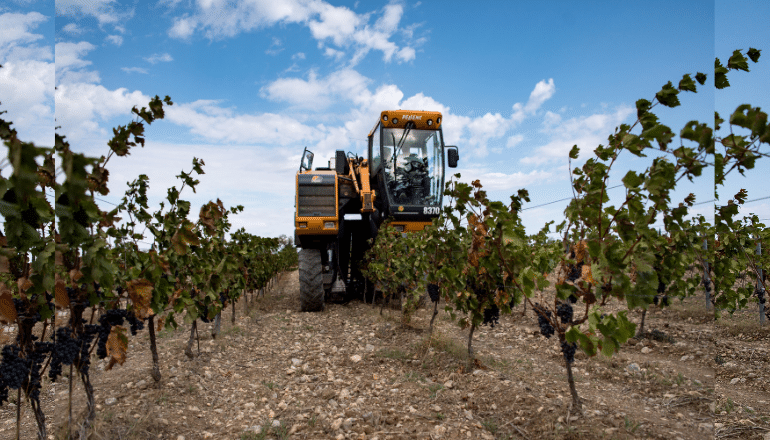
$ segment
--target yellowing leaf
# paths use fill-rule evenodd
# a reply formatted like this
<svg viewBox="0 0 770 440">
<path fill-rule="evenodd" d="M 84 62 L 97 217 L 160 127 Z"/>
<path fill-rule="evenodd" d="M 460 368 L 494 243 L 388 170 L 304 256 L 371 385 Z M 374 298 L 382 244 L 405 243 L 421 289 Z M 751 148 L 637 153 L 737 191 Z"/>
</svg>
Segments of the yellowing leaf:
<svg viewBox="0 0 770 440">
<path fill-rule="evenodd" d="M 158 332 L 162 330 L 165 322 L 165 317 L 159 317 L 157 322 L 156 331 L 158 331 Z"/>
<path fill-rule="evenodd" d="M 78 269 L 72 269 L 69 273 L 70 277 L 73 282 L 77 282 L 83 275 Z"/>
<path fill-rule="evenodd" d="M 593 278 L 592 277 L 590 265 L 584 265 L 582 266 L 581 275 L 582 279 L 586 280 L 587 281 L 592 284 L 596 284 Z"/>
<path fill-rule="evenodd" d="M 19 292 L 21 293 L 26 292 L 29 288 L 33 286 L 33 283 L 27 278 L 25 277 L 17 279 L 17 283 L 19 288 Z"/>
<path fill-rule="evenodd" d="M 585 240 L 582 240 L 576 244 L 573 248 L 575 252 L 575 257 L 577 262 L 584 262 L 587 256 L 587 244 Z"/>
<path fill-rule="evenodd" d="M 153 312 L 150 306 L 152 299 L 153 285 L 149 280 L 143 279 L 135 279 L 137 280 L 132 280 L 127 283 L 127 290 L 130 298 L 134 306 L 134 312 L 138 319 L 145 319 L 153 314 Z"/>
<path fill-rule="evenodd" d="M 0 284 L 0 320 L 7 322 L 15 322 L 17 317 L 16 310 L 13 301 L 11 292 L 9 288 L 4 284 Z"/>
<path fill-rule="evenodd" d="M 110 360 L 105 369 L 110 370 L 116 363 L 121 365 L 125 362 L 128 345 L 128 339 L 126 335 L 126 329 L 121 326 L 113 326 L 108 338 L 106 347 L 108 356 L 110 356 Z"/>
<path fill-rule="evenodd" d="M 187 253 L 187 248 L 191 245 L 199 246 L 200 242 L 198 236 L 193 230 L 193 224 L 189 221 L 184 221 L 184 222 L 171 238 L 172 246 L 178 254 L 183 255 Z"/>
<path fill-rule="evenodd" d="M 57 274 L 55 284 L 54 301 L 56 305 L 62 308 L 68 308 L 70 303 L 69 298 L 66 291 L 66 286 L 65 282 L 61 279 L 60 279 Z"/>
</svg>

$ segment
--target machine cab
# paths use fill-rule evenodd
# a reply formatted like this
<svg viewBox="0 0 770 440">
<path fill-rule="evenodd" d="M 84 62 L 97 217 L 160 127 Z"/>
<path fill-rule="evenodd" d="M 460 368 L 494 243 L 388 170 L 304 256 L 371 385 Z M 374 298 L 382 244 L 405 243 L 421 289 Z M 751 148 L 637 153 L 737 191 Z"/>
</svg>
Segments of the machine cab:
<svg viewBox="0 0 770 440">
<path fill-rule="evenodd" d="M 449 150 L 448 164 L 451 168 L 456 166 L 458 157 L 456 147 L 445 147 L 441 129 L 442 115 L 438 112 L 395 110 L 397 111 L 383 111 L 379 120 L 369 135 L 370 174 L 373 186 L 379 190 L 378 201 L 378 208 L 384 215 L 393 217 L 394 221 L 429 222 L 440 214 L 444 182 L 444 149 Z"/>
</svg>

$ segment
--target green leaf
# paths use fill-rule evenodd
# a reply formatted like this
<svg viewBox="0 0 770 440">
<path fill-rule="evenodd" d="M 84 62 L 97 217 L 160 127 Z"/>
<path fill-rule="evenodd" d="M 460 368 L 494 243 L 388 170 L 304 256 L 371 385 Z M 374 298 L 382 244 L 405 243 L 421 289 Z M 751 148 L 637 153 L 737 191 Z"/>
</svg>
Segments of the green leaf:
<svg viewBox="0 0 770 440">
<path fill-rule="evenodd" d="M 742 54 L 740 50 L 735 50 L 730 58 L 729 58 L 727 66 L 729 69 L 738 70 L 742 70 L 748 72 L 749 70 L 747 61 L 746 57 Z"/>
<path fill-rule="evenodd" d="M 644 181 L 644 178 L 636 173 L 635 171 L 629 171 L 622 180 L 626 188 L 638 188 L 640 184 Z"/>
<path fill-rule="evenodd" d="M 680 91 L 684 91 L 697 92 L 696 88 L 695 83 L 689 74 L 685 74 L 682 79 L 679 83 L 678 88 Z"/>
<path fill-rule="evenodd" d="M 636 101 L 637 114 L 638 118 L 640 118 L 647 113 L 648 113 L 652 105 L 651 102 L 645 99 L 640 99 Z"/>
<path fill-rule="evenodd" d="M 730 86 L 727 76 L 728 69 L 721 64 L 720 60 L 717 57 L 715 60 L 715 79 L 714 77 L 715 84 L 716 89 L 723 89 Z"/>
<path fill-rule="evenodd" d="M 577 326 L 572 326 L 565 334 L 565 338 L 567 342 L 577 343 L 581 349 L 583 351 L 590 357 L 596 355 L 596 345 L 594 341 L 588 336 L 580 331 Z"/>
<path fill-rule="evenodd" d="M 678 95 L 679 91 L 673 87 L 672 83 L 670 81 L 665 85 L 664 85 L 660 91 L 656 93 L 656 97 L 661 104 L 668 107 L 675 107 L 680 105 L 680 102 L 677 95 Z"/>
<path fill-rule="evenodd" d="M 576 159 L 578 158 L 579 148 L 576 146 L 578 145 L 574 145 L 570 151 L 569 156 L 572 159 Z"/>
<path fill-rule="evenodd" d="M 754 48 L 750 48 L 747 53 L 749 57 L 754 63 L 758 62 L 760 55 L 761 50 L 756 49 Z"/>
<path fill-rule="evenodd" d="M 707 75 L 703 73 L 699 72 L 698 72 L 695 77 L 696 80 L 699 84 L 704 85 L 707 79 Z"/>
</svg>

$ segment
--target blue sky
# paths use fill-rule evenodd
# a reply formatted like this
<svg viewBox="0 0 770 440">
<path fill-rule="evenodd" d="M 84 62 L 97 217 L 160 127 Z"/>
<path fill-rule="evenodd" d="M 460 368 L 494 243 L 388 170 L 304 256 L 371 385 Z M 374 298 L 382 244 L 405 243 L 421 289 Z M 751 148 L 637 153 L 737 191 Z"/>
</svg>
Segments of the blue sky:
<svg viewBox="0 0 770 440">
<path fill-rule="evenodd" d="M 668 80 L 676 84 L 684 73 L 706 72 L 712 81 L 714 56 L 726 60 L 735 48 L 770 49 L 769 2 L 653 1 L 444 2 L 428 1 L 367 2 L 307 0 L 163 0 L 157 1 L 57 0 L 55 7 L 43 0 L 19 0 L 0 6 L 0 65 L 0 99 L 23 138 L 51 146 L 55 123 L 76 149 L 92 155 L 105 155 L 111 127 L 130 121 L 130 107 L 145 104 L 153 95 L 170 95 L 174 102 L 164 119 L 148 129 L 146 147 L 110 162 L 112 193 L 101 198 L 104 209 L 119 200 L 127 182 L 141 173 L 149 175 L 152 201 L 160 201 L 180 170 L 189 170 L 193 156 L 207 163 L 197 193 L 182 194 L 197 206 L 220 197 L 226 205 L 243 204 L 246 209 L 233 223 L 263 237 L 293 233 L 294 177 L 304 145 L 316 153 L 317 163 L 340 149 L 363 154 L 366 135 L 383 109 L 404 108 L 443 111 L 445 142 L 460 147 L 462 180 L 480 179 L 492 197 L 505 201 L 520 188 L 528 188 L 534 206 L 571 196 L 566 153 L 574 143 L 581 147 L 580 166 L 619 124 L 634 122 L 636 99 L 650 99 Z M 716 93 L 711 86 L 681 97 L 681 108 L 657 108 L 662 121 L 677 131 L 691 118 L 711 123 L 715 107 L 725 116 L 743 102 L 770 109 L 770 53 L 765 52 L 749 74 L 731 73 L 732 88 Z M 770 195 L 758 169 L 744 177 L 734 173 L 721 198 L 746 187 L 750 200 Z M 565 201 L 526 210 L 523 216 L 528 231 L 534 233 L 548 220 L 562 220 Z M 713 200 L 713 173 L 685 184 L 671 197 L 676 203 L 693 191 L 699 203 Z M 621 156 L 609 182 L 616 185 L 628 169 L 643 171 L 650 160 Z M 748 204 L 744 210 L 770 219 L 770 199 Z M 697 205 L 694 210 L 713 220 L 712 204 Z M 624 192 L 619 188 L 610 194 L 615 205 Z"/>
</svg>

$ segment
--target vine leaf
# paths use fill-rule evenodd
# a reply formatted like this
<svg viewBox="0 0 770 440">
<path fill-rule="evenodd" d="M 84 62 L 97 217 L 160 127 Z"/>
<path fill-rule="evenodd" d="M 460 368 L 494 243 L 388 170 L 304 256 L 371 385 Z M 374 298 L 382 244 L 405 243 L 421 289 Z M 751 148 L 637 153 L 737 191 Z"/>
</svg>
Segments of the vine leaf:
<svg viewBox="0 0 770 440">
<path fill-rule="evenodd" d="M 758 60 L 760 56 L 761 50 L 756 49 L 754 48 L 750 48 L 747 53 L 749 57 L 754 63 L 758 62 Z"/>
<path fill-rule="evenodd" d="M 174 251 L 180 255 L 185 255 L 189 246 L 192 245 L 199 246 L 200 242 L 198 236 L 193 231 L 193 224 L 189 221 L 184 221 L 180 228 L 176 231 L 171 240 Z"/>
<path fill-rule="evenodd" d="M 61 279 L 60 279 L 57 274 L 55 284 L 55 291 L 54 300 L 57 305 L 62 308 L 68 308 L 70 303 L 69 298 L 66 292 L 66 283 Z"/>
<path fill-rule="evenodd" d="M 110 356 L 110 361 L 104 370 L 109 370 L 116 364 L 123 365 L 126 359 L 126 354 L 128 346 L 128 339 L 126 335 L 126 329 L 122 326 L 114 326 L 111 330 L 107 343 L 106 350 L 107 348 L 107 355 Z"/>
<path fill-rule="evenodd" d="M 136 279 L 128 282 L 127 285 L 128 294 L 134 306 L 134 312 L 138 319 L 145 319 L 153 314 L 151 306 L 153 287 L 153 283 L 146 279 Z"/>
<path fill-rule="evenodd" d="M 19 293 L 25 292 L 31 287 L 33 286 L 33 282 L 26 277 L 24 277 L 17 280 L 17 284 L 19 288 Z"/>
<path fill-rule="evenodd" d="M 15 322 L 17 317 L 16 310 L 13 301 L 10 289 L 6 286 L 4 284 L 0 284 L 0 318 L 4 323 L 11 322 Z"/>
<path fill-rule="evenodd" d="M 72 269 L 69 273 L 70 277 L 73 282 L 77 282 L 79 279 L 83 277 L 83 273 L 80 270 L 76 269 Z"/>
</svg>

